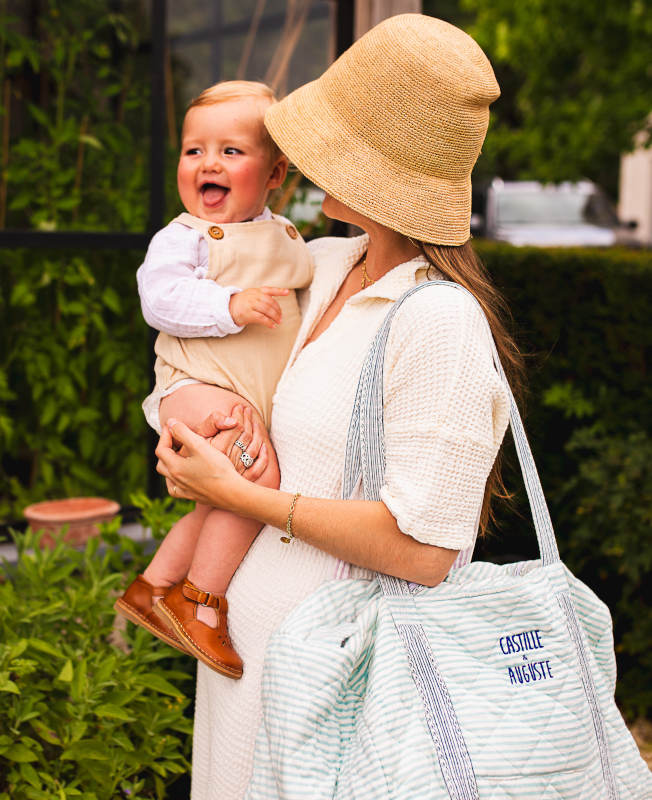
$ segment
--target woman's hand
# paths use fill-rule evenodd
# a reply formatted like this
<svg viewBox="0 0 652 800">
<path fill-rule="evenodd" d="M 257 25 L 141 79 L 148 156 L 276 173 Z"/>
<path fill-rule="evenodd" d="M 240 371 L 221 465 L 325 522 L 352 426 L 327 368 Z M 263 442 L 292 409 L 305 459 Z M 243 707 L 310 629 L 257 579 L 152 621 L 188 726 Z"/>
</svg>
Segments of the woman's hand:
<svg viewBox="0 0 652 800">
<path fill-rule="evenodd" d="M 158 459 L 157 471 L 165 477 L 168 489 L 172 497 L 190 499 L 219 508 L 223 507 L 235 485 L 242 480 L 229 458 L 215 448 L 202 436 L 192 431 L 183 423 L 170 419 L 164 428 L 155 452 Z M 173 437 L 175 442 L 181 444 L 185 456 L 177 453 L 173 447 Z"/>
<path fill-rule="evenodd" d="M 235 424 L 226 424 L 226 418 L 219 412 L 213 412 L 197 429 L 197 433 L 209 441 L 212 446 L 228 456 L 238 472 L 251 481 L 256 481 L 264 472 L 268 464 L 268 451 L 265 442 L 268 435 L 263 424 L 248 406 L 236 405 L 232 410 L 228 423 L 235 419 Z M 253 460 L 253 464 L 248 468 L 242 458 L 243 452 L 242 445 L 245 451 Z M 185 455 L 182 449 L 181 455 Z"/>
</svg>

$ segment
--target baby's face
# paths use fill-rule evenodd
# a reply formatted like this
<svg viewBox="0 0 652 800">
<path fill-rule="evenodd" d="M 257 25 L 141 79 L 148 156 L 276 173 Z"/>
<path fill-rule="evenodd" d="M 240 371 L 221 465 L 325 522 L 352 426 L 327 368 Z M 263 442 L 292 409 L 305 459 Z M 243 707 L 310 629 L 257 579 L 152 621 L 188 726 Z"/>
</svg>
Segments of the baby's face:
<svg viewBox="0 0 652 800">
<path fill-rule="evenodd" d="M 265 107 L 259 99 L 247 97 L 211 105 L 194 107 L 189 110 L 184 121 L 181 151 L 177 174 L 178 190 L 183 205 L 190 214 L 215 223 L 243 222 L 258 216 L 263 210 L 269 191 L 281 184 L 285 176 L 284 159 L 274 160 L 263 138 L 263 116 Z"/>
</svg>

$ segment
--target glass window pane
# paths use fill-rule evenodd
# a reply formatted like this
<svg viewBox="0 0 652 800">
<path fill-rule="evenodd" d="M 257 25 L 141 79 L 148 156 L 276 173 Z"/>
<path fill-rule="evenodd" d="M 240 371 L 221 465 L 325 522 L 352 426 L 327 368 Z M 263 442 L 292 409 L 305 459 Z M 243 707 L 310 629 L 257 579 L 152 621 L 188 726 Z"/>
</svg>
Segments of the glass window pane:
<svg viewBox="0 0 652 800">
<path fill-rule="evenodd" d="M 280 96 L 321 74 L 334 58 L 335 3 L 326 0 L 226 0 L 212 3 L 205 0 L 176 0 L 168 5 L 168 30 L 170 38 L 177 96 L 183 107 L 209 85 L 220 80 L 242 79 L 263 81 L 270 84 Z"/>
</svg>

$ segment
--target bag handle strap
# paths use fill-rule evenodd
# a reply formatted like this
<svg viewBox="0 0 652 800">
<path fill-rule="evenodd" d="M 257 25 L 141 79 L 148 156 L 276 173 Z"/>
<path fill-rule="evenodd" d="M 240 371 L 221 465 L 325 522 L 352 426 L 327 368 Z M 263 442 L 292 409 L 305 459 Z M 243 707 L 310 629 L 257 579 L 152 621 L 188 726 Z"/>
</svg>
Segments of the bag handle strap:
<svg viewBox="0 0 652 800">
<path fill-rule="evenodd" d="M 386 316 L 371 345 L 363 363 L 348 433 L 343 482 L 343 498 L 349 498 L 362 474 L 364 497 L 371 500 L 379 500 L 385 470 L 385 452 L 383 414 L 383 379 L 385 348 L 394 317 L 405 301 L 416 292 L 433 289 L 465 292 L 481 308 L 475 297 L 463 287 L 450 281 L 435 280 L 422 283 L 405 292 L 394 304 Z M 541 558 L 543 565 L 559 562 L 560 558 L 552 524 L 540 481 L 518 409 L 504 371 L 486 318 L 482 312 L 492 350 L 494 366 L 508 394 L 510 407 L 510 425 L 528 497 Z M 383 575 L 383 582 L 392 594 L 404 594 L 408 583 Z"/>
<path fill-rule="evenodd" d="M 411 674 L 423 705 L 426 723 L 437 754 L 439 764 L 450 800 L 481 800 L 470 756 L 448 689 L 419 617 L 411 585 L 406 581 L 379 573 L 377 577 L 405 650 Z M 342 497 L 350 497 L 361 474 L 365 499 L 378 500 L 384 476 L 385 462 L 383 419 L 383 373 L 385 348 L 392 321 L 400 306 L 414 293 L 435 286 L 466 292 L 477 303 L 472 294 L 458 284 L 437 280 L 420 284 L 402 295 L 388 313 L 365 358 L 359 381 L 348 435 Z M 494 365 L 508 394 L 510 406 L 510 424 L 530 504 L 542 562 L 545 566 L 560 562 L 555 536 L 541 485 L 517 406 L 503 370 L 488 323 L 483 314 L 488 336 L 491 342 Z M 617 794 L 606 736 L 578 620 L 568 593 L 561 593 L 558 597 L 577 650 L 586 696 L 592 711 L 608 798 L 615 800 Z"/>
<path fill-rule="evenodd" d="M 411 674 L 423 705 L 426 724 L 433 742 L 444 781 L 451 800 L 479 800 L 479 793 L 469 752 L 451 698 L 426 634 L 420 622 L 411 585 L 405 580 L 379 573 L 377 577 L 392 614 L 395 626 L 404 646 Z M 405 301 L 413 294 L 429 287 L 466 292 L 477 302 L 471 293 L 455 283 L 438 280 L 420 284 L 403 294 L 390 309 L 374 339 L 364 360 L 358 385 L 348 434 L 343 481 L 343 498 L 349 498 L 362 475 L 364 498 L 372 500 L 379 500 L 385 469 L 385 451 L 383 417 L 383 376 L 385 348 L 394 316 Z M 510 403 L 510 422 L 529 498 L 542 559 L 545 564 L 560 560 L 543 493 L 517 407 L 503 371 L 488 324 L 483 314 L 492 346 L 494 364 L 508 392 Z"/>
</svg>

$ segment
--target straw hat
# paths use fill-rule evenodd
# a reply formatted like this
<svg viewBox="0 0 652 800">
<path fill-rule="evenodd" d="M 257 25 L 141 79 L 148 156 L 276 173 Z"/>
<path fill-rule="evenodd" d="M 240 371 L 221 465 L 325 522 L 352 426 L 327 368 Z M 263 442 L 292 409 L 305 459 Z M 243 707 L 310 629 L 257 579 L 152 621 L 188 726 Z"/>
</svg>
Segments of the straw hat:
<svg viewBox="0 0 652 800">
<path fill-rule="evenodd" d="M 373 28 L 341 55 L 319 79 L 304 85 L 267 110 L 264 122 L 274 140 L 301 172 L 330 195 L 365 216 L 410 237 L 432 243 L 460 246 L 470 237 L 471 175 L 487 130 L 490 104 L 500 93 L 491 65 L 480 47 L 463 31 L 441 20 L 418 14 L 405 14 L 389 18 Z"/>
</svg>

